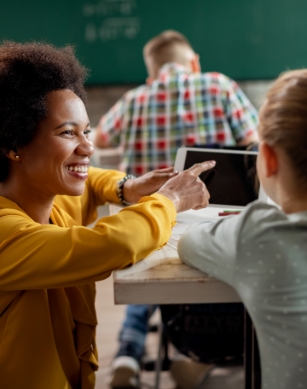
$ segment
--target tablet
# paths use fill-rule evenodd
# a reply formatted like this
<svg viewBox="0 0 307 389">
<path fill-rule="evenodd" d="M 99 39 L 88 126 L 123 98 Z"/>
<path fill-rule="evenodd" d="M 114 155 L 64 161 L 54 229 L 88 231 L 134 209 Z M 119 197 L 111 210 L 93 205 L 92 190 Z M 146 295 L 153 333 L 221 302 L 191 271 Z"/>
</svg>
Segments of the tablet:
<svg viewBox="0 0 307 389">
<path fill-rule="evenodd" d="M 191 148 L 183 147 L 178 149 L 174 169 L 176 171 L 181 171 L 187 169 L 196 163 L 198 163 L 209 160 L 216 160 L 215 167 L 201 174 L 200 177 L 207 187 L 210 194 L 210 206 L 214 206 L 234 209 L 238 209 L 259 198 L 265 200 L 265 194 L 260 188 L 256 171 L 256 165 L 257 151 L 212 149 L 200 148 Z"/>
</svg>

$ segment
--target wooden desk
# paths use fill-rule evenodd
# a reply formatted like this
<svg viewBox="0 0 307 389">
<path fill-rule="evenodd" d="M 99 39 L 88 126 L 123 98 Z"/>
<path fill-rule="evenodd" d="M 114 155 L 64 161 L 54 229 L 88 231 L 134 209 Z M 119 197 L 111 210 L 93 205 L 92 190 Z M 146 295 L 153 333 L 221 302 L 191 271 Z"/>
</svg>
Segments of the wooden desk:
<svg viewBox="0 0 307 389">
<path fill-rule="evenodd" d="M 234 289 L 225 283 L 207 275 L 182 263 L 178 256 L 176 248 L 171 247 L 175 241 L 170 240 L 171 246 L 167 245 L 151 254 L 149 257 L 130 268 L 113 272 L 114 286 L 114 294 L 115 304 L 173 304 L 196 303 L 220 303 L 241 302 L 240 298 Z M 178 237 L 187 226 L 201 220 L 208 219 L 214 219 L 218 217 L 219 208 L 210 207 L 203 210 L 195 211 L 189 211 L 178 215 L 178 225 L 174 227 L 173 236 Z M 120 208 L 112 205 L 109 212 L 114 215 Z"/>
<path fill-rule="evenodd" d="M 115 304 L 174 304 L 197 303 L 226 303 L 241 302 L 240 298 L 234 289 L 225 283 L 207 275 L 182 263 L 178 256 L 176 248 L 171 247 L 172 239 L 169 240 L 171 246 L 167 245 L 151 254 L 149 257 L 130 268 L 113 272 Z M 258 348 L 255 330 L 247 311 L 245 311 L 245 384 L 245 389 L 260 389 L 260 364 Z M 205 219 L 216 219 L 220 208 L 209 207 L 203 210 L 191 211 L 178 215 L 178 222 L 173 231 L 173 236 L 179 236 L 181 232 L 180 220 L 186 220 L 187 224 Z M 120 208 L 113 205 L 109 207 L 111 215 L 118 212 Z"/>
</svg>

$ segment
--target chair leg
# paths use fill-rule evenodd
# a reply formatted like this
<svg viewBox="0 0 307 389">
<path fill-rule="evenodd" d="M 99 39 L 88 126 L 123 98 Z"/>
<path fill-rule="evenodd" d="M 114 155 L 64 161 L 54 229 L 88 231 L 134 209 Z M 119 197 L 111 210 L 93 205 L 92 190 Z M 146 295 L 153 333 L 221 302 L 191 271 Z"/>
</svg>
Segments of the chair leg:
<svg viewBox="0 0 307 389">
<path fill-rule="evenodd" d="M 161 370 L 162 364 L 162 348 L 163 338 L 162 340 L 163 334 L 163 325 L 162 321 L 161 321 L 158 328 L 158 350 L 156 362 L 155 366 L 156 376 L 154 389 L 159 389 L 160 377 Z"/>
<path fill-rule="evenodd" d="M 160 377 L 161 371 L 169 370 L 171 362 L 168 355 L 168 339 L 166 334 L 165 333 L 162 320 L 161 321 L 158 330 L 158 353 L 155 368 L 156 366 L 155 372 L 156 370 L 156 377 L 154 389 L 159 389 Z"/>
<path fill-rule="evenodd" d="M 245 389 L 261 389 L 261 376 L 260 361 L 258 345 L 255 329 L 251 319 L 248 313 L 245 308 L 244 316 L 245 314 L 244 321 L 245 330 L 244 337 L 244 353 L 245 359 L 244 363 L 245 367 Z"/>
</svg>

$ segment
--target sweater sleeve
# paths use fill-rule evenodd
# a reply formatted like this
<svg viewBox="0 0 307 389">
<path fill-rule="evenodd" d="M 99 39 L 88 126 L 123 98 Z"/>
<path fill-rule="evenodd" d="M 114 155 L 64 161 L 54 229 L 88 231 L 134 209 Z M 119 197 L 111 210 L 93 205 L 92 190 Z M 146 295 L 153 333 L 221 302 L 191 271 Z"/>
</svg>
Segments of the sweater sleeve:
<svg viewBox="0 0 307 389">
<path fill-rule="evenodd" d="M 257 256 L 264 255 L 259 248 L 263 246 L 263 240 L 272 239 L 270 230 L 277 221 L 283 223 L 287 217 L 274 206 L 256 201 L 247 206 L 245 210 L 239 215 L 229 216 L 215 222 L 203 222 L 190 227 L 183 235 L 178 245 L 178 253 L 183 262 L 223 281 L 237 288 L 238 280 L 242 281 L 242 274 L 249 275 L 250 269 L 256 261 Z"/>
<path fill-rule="evenodd" d="M 69 287 L 103 279 L 109 276 L 113 270 L 120 269 L 135 263 L 166 244 L 171 234 L 172 227 L 175 223 L 176 213 L 173 203 L 164 196 L 155 194 L 141 199 L 138 204 L 125 208 L 118 214 L 100 219 L 92 229 L 74 224 L 69 215 L 57 206 L 54 209 L 54 220 L 59 220 L 58 225 L 43 225 L 36 223 L 30 218 L 17 206 L 10 206 L 0 209 L 0 289 L 8 291 L 46 288 Z M 106 185 L 113 185 L 112 182 Z"/>
<path fill-rule="evenodd" d="M 237 256 L 237 243 L 239 224 L 239 216 L 228 216 L 225 220 L 202 222 L 192 226 L 184 233 L 178 244 L 178 252 L 179 256 L 183 262 L 221 280 L 231 285 L 233 282 L 234 272 Z"/>
</svg>

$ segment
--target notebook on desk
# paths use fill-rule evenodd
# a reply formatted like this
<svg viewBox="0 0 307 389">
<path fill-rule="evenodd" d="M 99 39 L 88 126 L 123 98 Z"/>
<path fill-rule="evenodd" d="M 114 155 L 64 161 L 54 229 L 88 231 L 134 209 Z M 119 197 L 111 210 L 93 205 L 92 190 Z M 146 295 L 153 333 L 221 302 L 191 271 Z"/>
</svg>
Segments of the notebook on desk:
<svg viewBox="0 0 307 389">
<path fill-rule="evenodd" d="M 196 163 L 198 163 L 209 160 L 216 160 L 216 166 L 208 171 L 201 174 L 200 177 L 206 185 L 210 194 L 210 206 L 222 208 L 226 210 L 242 209 L 251 202 L 259 198 L 267 202 L 267 197 L 260 187 L 257 177 L 256 170 L 256 165 L 257 151 L 212 149 L 200 148 L 191 148 L 183 147 L 178 149 L 174 169 L 180 171 L 187 169 Z"/>
</svg>

